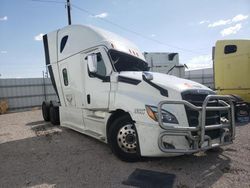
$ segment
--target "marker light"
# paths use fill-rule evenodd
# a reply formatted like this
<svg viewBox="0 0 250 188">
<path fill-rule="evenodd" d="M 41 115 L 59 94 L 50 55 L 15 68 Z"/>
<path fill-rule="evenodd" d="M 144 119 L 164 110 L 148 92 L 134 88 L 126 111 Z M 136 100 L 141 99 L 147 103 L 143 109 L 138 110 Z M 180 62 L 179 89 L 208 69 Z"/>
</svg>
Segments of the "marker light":
<svg viewBox="0 0 250 188">
<path fill-rule="evenodd" d="M 146 110 L 149 117 L 155 121 L 157 121 L 157 116 L 155 116 L 155 114 L 150 107 L 146 105 L 145 108 L 146 106 Z"/>
</svg>

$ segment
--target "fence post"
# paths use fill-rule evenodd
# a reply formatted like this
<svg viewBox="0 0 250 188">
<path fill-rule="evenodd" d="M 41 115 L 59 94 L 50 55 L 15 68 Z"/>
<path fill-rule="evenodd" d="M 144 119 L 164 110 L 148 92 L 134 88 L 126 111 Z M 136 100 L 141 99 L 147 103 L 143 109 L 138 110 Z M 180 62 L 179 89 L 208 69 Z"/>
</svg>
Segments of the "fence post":
<svg viewBox="0 0 250 188">
<path fill-rule="evenodd" d="M 204 69 L 202 69 L 202 83 L 204 86 Z"/>
<path fill-rule="evenodd" d="M 43 72 L 43 84 L 44 92 L 44 96 L 45 102 L 47 100 L 46 95 L 46 90 L 45 79 L 44 70 Z"/>
</svg>

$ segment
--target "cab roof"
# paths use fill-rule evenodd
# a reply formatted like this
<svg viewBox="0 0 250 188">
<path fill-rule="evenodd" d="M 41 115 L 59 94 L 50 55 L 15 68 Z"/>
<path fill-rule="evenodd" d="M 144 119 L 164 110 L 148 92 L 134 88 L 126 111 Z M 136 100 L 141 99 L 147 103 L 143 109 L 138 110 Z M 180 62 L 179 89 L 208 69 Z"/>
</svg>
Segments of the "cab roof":
<svg viewBox="0 0 250 188">
<path fill-rule="evenodd" d="M 58 61 L 59 61 L 80 52 L 91 48 L 97 46 L 101 45 L 105 45 L 109 49 L 115 49 L 129 54 L 137 57 L 143 60 L 145 60 L 143 55 L 138 48 L 138 47 L 128 40 L 118 35 L 113 33 L 93 26 L 81 25 L 70 25 L 58 30 L 57 31 L 57 45 Z"/>
</svg>

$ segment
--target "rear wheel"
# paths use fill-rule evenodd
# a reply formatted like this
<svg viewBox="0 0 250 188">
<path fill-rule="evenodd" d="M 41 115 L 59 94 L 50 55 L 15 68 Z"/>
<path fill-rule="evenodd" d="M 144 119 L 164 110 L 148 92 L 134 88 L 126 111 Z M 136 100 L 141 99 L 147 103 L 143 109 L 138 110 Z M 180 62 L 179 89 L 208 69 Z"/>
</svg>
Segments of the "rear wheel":
<svg viewBox="0 0 250 188">
<path fill-rule="evenodd" d="M 134 123 L 133 122 L 129 116 L 123 116 L 113 122 L 109 130 L 109 142 L 111 146 L 113 153 L 122 160 L 130 162 L 137 161 L 140 159 L 138 143 L 138 138 Z"/>
<path fill-rule="evenodd" d="M 59 111 L 59 107 L 55 106 L 50 106 L 50 122 L 54 125 L 59 125 L 60 124 Z"/>
<path fill-rule="evenodd" d="M 42 111 L 43 119 L 46 121 L 50 121 L 50 106 L 48 102 L 44 101 L 42 104 Z"/>
</svg>

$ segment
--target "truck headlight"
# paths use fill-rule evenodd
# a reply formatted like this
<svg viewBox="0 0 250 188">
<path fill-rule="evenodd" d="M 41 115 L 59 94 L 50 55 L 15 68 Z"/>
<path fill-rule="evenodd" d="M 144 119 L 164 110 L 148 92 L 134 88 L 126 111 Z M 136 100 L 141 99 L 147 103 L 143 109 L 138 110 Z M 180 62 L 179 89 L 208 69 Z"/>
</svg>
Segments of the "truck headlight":
<svg viewBox="0 0 250 188">
<path fill-rule="evenodd" d="M 167 111 L 162 109 L 162 121 L 165 123 L 179 124 L 177 118 L 171 113 Z M 158 121 L 158 114 L 157 107 L 153 106 L 146 105 L 145 107 L 147 112 L 148 116 L 155 121 Z"/>
</svg>

